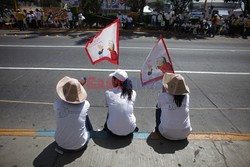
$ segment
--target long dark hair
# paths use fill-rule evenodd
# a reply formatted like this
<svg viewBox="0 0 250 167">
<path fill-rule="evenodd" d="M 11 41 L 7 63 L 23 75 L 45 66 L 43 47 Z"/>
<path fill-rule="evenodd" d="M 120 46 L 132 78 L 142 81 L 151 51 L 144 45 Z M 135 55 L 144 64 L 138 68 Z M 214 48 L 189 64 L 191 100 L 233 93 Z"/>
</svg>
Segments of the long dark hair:
<svg viewBox="0 0 250 167">
<path fill-rule="evenodd" d="M 132 96 L 133 90 L 132 81 L 130 79 L 126 79 L 122 84 L 122 92 L 121 96 L 125 97 L 127 95 L 128 96 L 128 100 L 130 101 Z"/>
<path fill-rule="evenodd" d="M 176 103 L 177 107 L 181 107 L 183 99 L 184 99 L 185 95 L 174 95 L 174 102 Z"/>
<path fill-rule="evenodd" d="M 115 77 L 113 77 L 113 86 L 116 87 L 120 86 L 122 90 L 121 96 L 125 97 L 126 95 L 128 96 L 128 100 L 130 101 L 132 97 L 133 89 L 132 82 L 129 78 L 127 79 L 123 82 L 119 80 Z"/>
</svg>

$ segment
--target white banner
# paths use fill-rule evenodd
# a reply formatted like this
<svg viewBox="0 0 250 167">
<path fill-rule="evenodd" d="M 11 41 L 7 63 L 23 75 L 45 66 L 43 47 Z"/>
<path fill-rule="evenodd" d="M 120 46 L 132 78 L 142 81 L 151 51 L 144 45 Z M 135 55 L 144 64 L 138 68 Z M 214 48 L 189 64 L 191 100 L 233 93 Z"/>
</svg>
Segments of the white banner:
<svg viewBox="0 0 250 167">
<path fill-rule="evenodd" d="M 86 43 L 86 45 L 85 49 L 90 60 L 92 64 L 95 64 L 104 60 L 107 60 L 114 64 L 119 64 L 119 21 L 118 19 L 106 27 L 96 35 L 96 36 Z"/>
<path fill-rule="evenodd" d="M 174 71 L 170 57 L 165 43 L 162 37 L 161 36 L 159 40 L 150 52 L 147 58 L 142 67 L 140 74 L 141 82 L 143 86 L 149 83 L 161 80 L 165 72 L 174 73 Z"/>
</svg>

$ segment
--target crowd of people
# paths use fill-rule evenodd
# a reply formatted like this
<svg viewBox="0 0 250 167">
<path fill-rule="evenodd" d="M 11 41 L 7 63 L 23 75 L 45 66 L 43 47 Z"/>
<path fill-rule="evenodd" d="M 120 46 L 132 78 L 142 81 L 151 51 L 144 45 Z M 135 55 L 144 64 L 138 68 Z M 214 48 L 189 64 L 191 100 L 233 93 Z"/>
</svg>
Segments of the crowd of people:
<svg viewBox="0 0 250 167">
<path fill-rule="evenodd" d="M 4 12 L 2 17 L 0 14 L 0 28 L 5 27 L 15 28 L 19 28 L 20 30 L 21 31 L 29 29 L 46 28 L 63 28 L 68 29 L 66 28 L 72 29 L 77 27 L 79 28 L 83 28 L 83 22 L 85 18 L 81 12 L 80 11 L 77 17 L 73 15 L 70 9 L 64 10 L 66 9 L 55 10 L 47 9 L 49 10 L 35 9 L 36 10 L 31 9 L 28 11 L 25 9 L 22 10 L 18 9 L 15 13 L 13 10 L 5 8 Z"/>
<path fill-rule="evenodd" d="M 172 12 L 157 12 L 155 11 L 151 13 L 151 22 L 147 27 L 152 29 L 172 31 L 182 33 L 206 35 L 207 36 L 213 37 L 216 35 L 241 35 L 246 39 L 250 32 L 250 14 L 244 16 L 243 14 L 238 16 L 233 14 L 227 17 L 220 16 L 219 14 L 214 13 L 209 16 L 205 16 L 205 13 L 197 17 L 193 17 L 190 12 L 184 12 L 186 13 L 176 15 Z M 22 11 L 19 9 L 15 12 L 9 9 L 5 9 L 2 17 L 0 14 L 0 28 L 4 26 L 11 27 L 18 27 L 21 31 L 30 28 L 39 28 L 43 27 L 54 28 L 62 28 L 69 29 L 78 28 L 82 29 L 84 25 L 85 18 L 81 11 L 77 14 L 73 14 L 70 9 L 64 10 L 66 9 L 49 10 L 35 9 L 34 11 L 31 9 L 28 11 L 24 9 Z M 135 27 L 133 17 L 122 13 L 118 11 L 117 17 L 120 21 L 121 25 L 121 29 L 132 29 Z"/>
<path fill-rule="evenodd" d="M 176 32 L 187 33 L 206 35 L 212 37 L 216 35 L 230 35 L 234 36 L 235 34 L 239 34 L 243 37 L 247 37 L 248 34 L 249 36 L 250 24 L 250 16 L 249 14 L 244 16 L 243 14 L 237 16 L 233 14 L 226 18 L 215 13 L 211 14 L 211 16 L 205 16 L 204 12 L 201 16 L 196 17 L 192 17 L 189 11 L 183 14 L 180 14 L 176 15 L 172 13 L 168 12 L 166 13 L 162 12 L 158 13 L 156 12 L 152 12 L 151 19 L 151 26 L 159 28 L 163 30 L 171 30 Z"/>
<path fill-rule="evenodd" d="M 54 108 L 56 115 L 57 129 L 56 127 L 55 139 L 57 146 L 55 150 L 62 155 L 65 152 L 73 152 L 85 149 L 90 138 L 90 133 L 93 129 L 90 119 L 88 116 L 88 110 L 90 110 L 90 102 L 87 101 L 87 92 L 84 87 L 84 85 L 87 81 L 87 77 L 79 80 L 66 76 L 57 83 L 56 90 L 59 97 L 54 103 Z M 158 96 L 158 100 L 155 115 L 155 130 L 153 131 L 160 133 L 165 139 L 177 141 L 186 140 L 192 130 L 189 113 L 189 88 L 186 84 L 184 78 L 179 74 L 169 73 L 165 73 L 163 77 L 162 88 L 162 92 Z M 134 106 L 136 102 L 136 92 L 133 88 L 132 82 L 129 78 L 125 70 L 118 69 L 109 75 L 112 80 L 113 89 L 106 90 L 105 95 L 104 94 L 107 110 L 108 110 L 106 119 L 103 130 L 108 132 L 112 135 L 122 137 L 133 137 L 133 133 L 139 131 L 134 112 Z"/>
<path fill-rule="evenodd" d="M 133 24 L 133 18 L 132 17 L 125 14 L 123 14 L 119 11 L 117 15 L 117 17 L 120 21 L 121 28 L 124 29 L 133 29 L 134 25 Z"/>
</svg>

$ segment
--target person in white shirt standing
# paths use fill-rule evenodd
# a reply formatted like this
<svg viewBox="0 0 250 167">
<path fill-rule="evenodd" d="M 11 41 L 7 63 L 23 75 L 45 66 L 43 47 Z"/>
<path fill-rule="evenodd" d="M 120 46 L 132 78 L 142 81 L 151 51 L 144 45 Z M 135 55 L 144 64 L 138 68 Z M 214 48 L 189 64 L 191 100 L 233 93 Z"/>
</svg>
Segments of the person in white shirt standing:
<svg viewBox="0 0 250 167">
<path fill-rule="evenodd" d="M 136 118 L 134 115 L 134 103 L 136 99 L 136 93 L 133 89 L 132 85 L 132 81 L 128 78 L 126 71 L 119 69 L 109 75 L 112 79 L 112 83 L 114 87 L 114 88 L 106 91 L 105 94 L 106 104 L 108 108 L 108 113 L 106 122 L 104 126 L 104 130 L 110 131 L 113 134 L 119 136 L 127 136 L 131 134 L 135 131 L 136 131 L 140 130 L 136 127 Z"/>
<path fill-rule="evenodd" d="M 87 98 L 87 94 L 83 86 L 86 82 L 86 79 L 79 80 L 66 76 L 60 80 L 57 85 L 56 88 L 57 93 L 60 98 L 55 101 L 53 106 L 56 114 L 56 122 L 57 126 L 56 128 L 55 139 L 57 146 L 54 150 L 62 155 L 64 152 L 73 152 L 82 150 L 86 149 L 88 141 L 89 141 L 90 135 L 89 131 L 93 130 L 93 129 L 87 114 L 90 104 L 86 99 Z"/>
<path fill-rule="evenodd" d="M 82 29 L 83 27 L 83 22 L 85 19 L 85 18 L 81 12 L 78 14 L 78 21 L 79 29 Z"/>
<path fill-rule="evenodd" d="M 171 140 L 185 140 L 191 132 L 192 130 L 189 113 L 189 87 L 185 83 L 184 78 L 179 74 L 165 73 L 163 79 L 163 92 L 159 94 L 158 98 L 158 102 L 156 112 L 156 126 L 155 131 L 160 133 L 164 138 Z"/>
<path fill-rule="evenodd" d="M 36 17 L 38 28 L 41 28 L 42 26 L 42 14 L 39 9 L 36 9 Z"/>
<path fill-rule="evenodd" d="M 68 9 L 67 17 L 70 27 L 71 30 L 73 27 L 73 15 L 70 9 Z"/>
</svg>

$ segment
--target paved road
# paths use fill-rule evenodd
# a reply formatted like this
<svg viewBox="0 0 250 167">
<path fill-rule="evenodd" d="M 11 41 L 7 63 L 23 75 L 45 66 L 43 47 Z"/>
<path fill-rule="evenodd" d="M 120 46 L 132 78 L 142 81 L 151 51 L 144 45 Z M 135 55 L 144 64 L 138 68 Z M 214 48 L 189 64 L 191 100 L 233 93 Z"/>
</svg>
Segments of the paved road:
<svg viewBox="0 0 250 167">
<path fill-rule="evenodd" d="M 249 112 L 250 105 L 249 101 L 250 97 L 250 42 L 247 40 L 233 39 L 219 39 L 200 40 L 185 40 L 165 39 L 174 65 L 175 72 L 183 73 L 191 90 L 191 113 L 193 125 L 195 131 L 221 131 L 249 133 L 250 130 L 248 121 L 250 117 Z M 0 100 L 53 103 L 57 96 L 55 90 L 55 86 L 58 80 L 66 75 L 73 77 L 80 78 L 81 76 L 96 77 L 96 80 L 101 79 L 105 81 L 110 73 L 109 69 L 116 69 L 117 66 L 104 62 L 93 66 L 88 59 L 84 50 L 84 41 L 80 45 L 79 42 L 88 37 L 82 35 L 73 37 L 67 36 L 38 36 L 35 38 L 27 38 L 23 35 L 17 36 L 4 36 L 0 38 L 0 65 L 1 87 Z M 153 108 L 156 103 L 156 98 L 161 89 L 159 88 L 147 88 L 141 87 L 139 77 L 139 71 L 141 66 L 157 39 L 153 37 L 137 36 L 134 38 L 128 38 L 122 35 L 120 43 L 120 64 L 118 68 L 132 70 L 128 75 L 136 80 L 135 88 L 138 94 L 136 105 L 136 115 L 138 115 L 138 124 L 141 130 L 150 131 L 153 129 L 154 115 Z M 54 129 L 55 125 L 53 118 L 52 108 L 50 104 L 33 104 L 9 103 L 1 102 L 0 104 L 5 113 L 1 112 L 1 118 L 9 118 L 1 121 L 1 128 L 16 128 L 21 126 L 23 128 L 50 129 Z M 88 89 L 88 99 L 93 107 L 90 113 L 94 122 L 98 122 L 96 128 L 100 128 L 104 120 L 106 113 L 104 106 L 104 89 Z M 19 116 L 18 119 L 22 124 L 16 122 L 17 118 L 12 115 Z M 200 127 L 205 121 L 208 125 Z M 216 123 L 216 125 L 210 125 L 210 121 Z M 91 69 L 99 70 L 101 71 L 90 71 Z M 6 69 L 11 66 L 12 70 Z M 15 69 L 21 67 L 25 69 Z M 235 126 L 238 122 L 239 127 Z M 98 84 L 97 80 L 94 84 Z M 207 122 L 207 118 L 211 119 Z M 212 119 L 210 115 L 213 114 Z"/>
<path fill-rule="evenodd" d="M 52 103 L 57 97 L 55 90 L 55 86 L 59 79 L 66 75 L 77 78 L 84 76 L 93 77 L 97 79 L 106 80 L 110 72 L 118 67 L 107 62 L 100 63 L 95 66 L 91 65 L 84 50 L 84 45 L 88 38 L 95 33 L 89 32 L 74 34 L 49 34 L 49 36 L 33 34 L 26 35 L 22 34 L 12 35 L 15 33 L 5 34 L 3 31 L 0 35 L 0 69 L 0 129 L 24 129 L 47 130 L 55 130 L 55 124 Z M 182 74 L 186 79 L 191 91 L 190 107 L 191 121 L 194 132 L 218 132 L 250 134 L 250 86 L 250 41 L 248 40 L 225 38 L 220 37 L 213 39 L 198 40 L 174 39 L 165 39 L 173 62 L 175 71 Z M 159 88 L 149 88 L 141 87 L 139 77 L 139 71 L 142 64 L 157 40 L 157 38 L 143 34 L 122 35 L 120 42 L 120 63 L 119 68 L 128 70 L 129 76 L 134 78 L 137 82 L 134 86 L 137 92 L 137 97 L 135 113 L 140 131 L 151 132 L 154 128 L 154 110 L 157 94 L 162 90 Z M 106 116 L 107 109 L 103 107 L 104 105 L 104 89 L 87 89 L 88 97 L 92 107 L 89 112 L 90 118 L 95 130 L 102 129 Z M 241 144 L 235 145 L 240 147 L 249 146 L 249 142 Z M 7 138 L 0 138 L 5 142 Z M 243 160 L 247 165 L 249 161 Z M 242 154 L 248 152 L 243 150 Z"/>
</svg>

